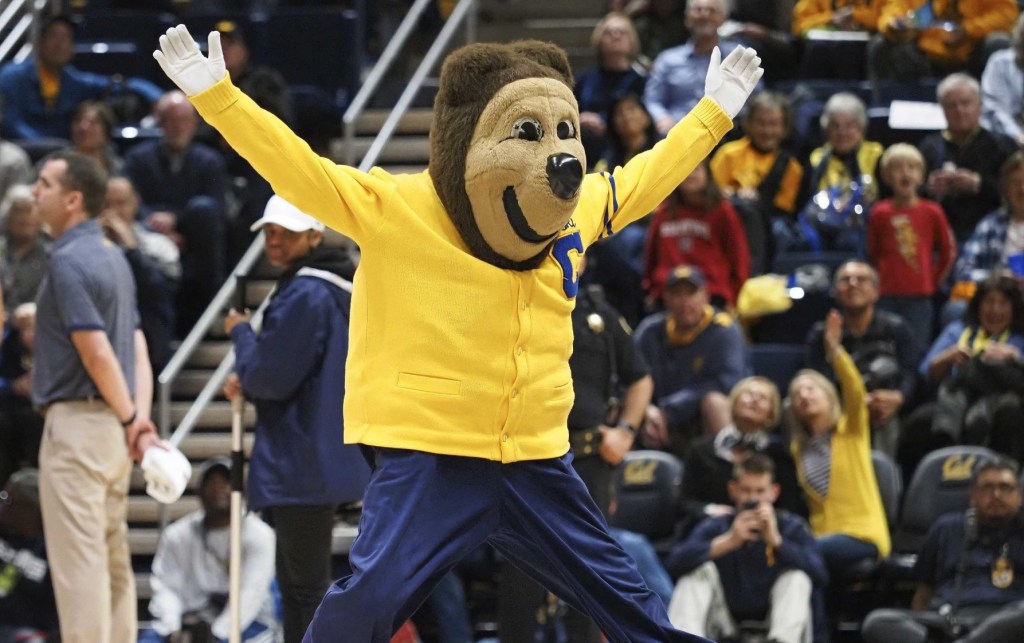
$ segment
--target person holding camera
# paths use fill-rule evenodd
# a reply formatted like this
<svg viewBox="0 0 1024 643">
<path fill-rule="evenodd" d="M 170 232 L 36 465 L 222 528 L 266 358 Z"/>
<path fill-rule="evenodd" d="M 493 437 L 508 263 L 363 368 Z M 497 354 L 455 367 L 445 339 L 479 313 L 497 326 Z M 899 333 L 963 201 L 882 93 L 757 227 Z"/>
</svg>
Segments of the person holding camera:
<svg viewBox="0 0 1024 643">
<path fill-rule="evenodd" d="M 827 584 L 827 573 L 822 555 L 806 521 L 795 514 L 775 509 L 773 505 L 779 494 L 773 463 L 766 455 L 753 454 L 736 464 L 728 492 L 735 505 L 735 513 L 707 518 L 684 540 L 673 547 L 666 565 L 673 576 L 681 575 L 669 606 L 669 618 L 673 625 L 693 633 L 718 639 L 736 637 L 738 629 L 737 623 L 745 619 L 769 620 L 768 640 L 795 643 L 809 639 L 812 626 L 811 589 Z"/>
<path fill-rule="evenodd" d="M 970 490 L 970 510 L 945 514 L 932 526 L 918 555 L 914 570 L 918 584 L 909 609 L 875 609 L 865 620 L 861 633 L 865 643 L 900 641 L 904 643 L 923 643 L 930 641 L 1009 643 L 1019 640 L 1024 618 L 1024 525 L 1021 515 L 1022 497 L 1018 463 L 1004 456 L 997 456 L 977 466 Z"/>
</svg>

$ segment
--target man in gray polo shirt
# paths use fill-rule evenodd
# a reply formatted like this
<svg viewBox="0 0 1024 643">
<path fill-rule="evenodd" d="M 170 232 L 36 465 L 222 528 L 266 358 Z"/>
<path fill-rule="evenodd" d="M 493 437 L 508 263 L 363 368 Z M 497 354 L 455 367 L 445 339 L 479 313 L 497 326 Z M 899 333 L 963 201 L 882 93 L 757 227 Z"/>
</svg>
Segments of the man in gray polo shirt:
<svg viewBox="0 0 1024 643">
<path fill-rule="evenodd" d="M 135 589 L 126 536 L 127 496 L 132 459 L 140 461 L 144 450 L 159 441 L 151 419 L 152 375 L 143 334 L 137 327 L 135 288 L 129 267 L 120 248 L 106 239 L 96 219 L 104 204 L 106 175 L 92 160 L 69 151 L 47 158 L 32 189 L 40 216 L 50 227 L 54 242 L 47 271 L 37 296 L 37 328 L 32 402 L 45 412 L 44 436 L 40 452 L 40 492 L 42 513 L 63 642 L 135 642 L 137 626 Z"/>
</svg>

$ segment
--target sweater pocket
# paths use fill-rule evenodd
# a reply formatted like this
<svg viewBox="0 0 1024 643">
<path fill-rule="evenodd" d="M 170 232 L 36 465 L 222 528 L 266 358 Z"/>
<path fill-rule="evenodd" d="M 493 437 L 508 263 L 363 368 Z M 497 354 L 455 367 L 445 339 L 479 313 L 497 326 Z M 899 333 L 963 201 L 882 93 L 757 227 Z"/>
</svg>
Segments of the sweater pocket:
<svg viewBox="0 0 1024 643">
<path fill-rule="evenodd" d="M 401 372 L 399 372 L 397 386 L 402 388 L 437 394 L 456 396 L 460 395 L 461 391 L 461 381 L 452 379 Z"/>
</svg>

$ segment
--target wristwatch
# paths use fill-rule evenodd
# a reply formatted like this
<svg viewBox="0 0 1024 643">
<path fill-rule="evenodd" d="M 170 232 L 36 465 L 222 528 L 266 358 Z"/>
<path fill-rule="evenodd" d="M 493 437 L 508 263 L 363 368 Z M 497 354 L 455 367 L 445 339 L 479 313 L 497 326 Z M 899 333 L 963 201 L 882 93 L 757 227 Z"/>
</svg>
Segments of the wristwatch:
<svg viewBox="0 0 1024 643">
<path fill-rule="evenodd" d="M 624 421 L 617 424 L 617 428 L 624 429 L 630 432 L 634 438 L 638 435 L 638 428 L 632 424 Z"/>
</svg>

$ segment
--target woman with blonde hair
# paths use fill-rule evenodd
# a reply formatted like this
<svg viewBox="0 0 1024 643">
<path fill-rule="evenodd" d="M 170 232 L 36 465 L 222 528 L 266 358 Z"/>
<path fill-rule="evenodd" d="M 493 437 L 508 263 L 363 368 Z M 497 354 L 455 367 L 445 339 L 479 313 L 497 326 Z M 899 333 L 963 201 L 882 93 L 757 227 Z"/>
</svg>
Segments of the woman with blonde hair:
<svg viewBox="0 0 1024 643">
<path fill-rule="evenodd" d="M 737 382 L 730 392 L 728 402 L 732 422 L 713 436 L 705 437 L 693 446 L 685 462 L 683 486 L 688 519 L 697 522 L 706 516 L 733 512 L 735 505 L 728 494 L 728 484 L 732 477 L 735 464 L 753 454 L 763 454 L 775 464 L 775 481 L 780 485 L 780 494 L 775 506 L 806 517 L 806 507 L 801 495 L 792 458 L 785 442 L 776 430 L 782 417 L 780 393 L 771 380 L 761 376 L 749 376 Z"/>
<path fill-rule="evenodd" d="M 842 402 L 835 387 L 824 375 L 812 370 L 801 370 L 790 383 L 787 400 L 786 421 L 792 433 L 791 449 L 799 481 L 807 501 L 811 528 L 821 547 L 833 583 L 841 582 L 849 568 L 863 559 L 878 559 L 889 553 L 891 543 L 886 517 L 875 475 L 870 452 L 871 439 L 870 424 L 863 381 L 852 359 L 840 343 L 843 320 L 839 312 L 833 309 L 826 318 L 823 336 L 827 359 L 832 364 L 842 391 Z"/>
</svg>

